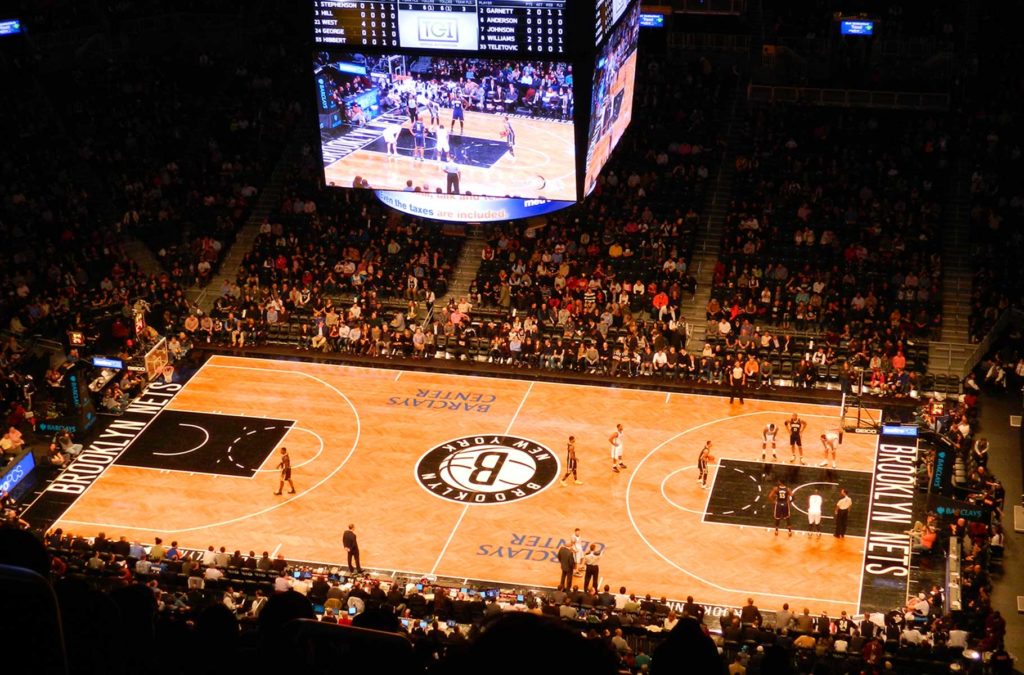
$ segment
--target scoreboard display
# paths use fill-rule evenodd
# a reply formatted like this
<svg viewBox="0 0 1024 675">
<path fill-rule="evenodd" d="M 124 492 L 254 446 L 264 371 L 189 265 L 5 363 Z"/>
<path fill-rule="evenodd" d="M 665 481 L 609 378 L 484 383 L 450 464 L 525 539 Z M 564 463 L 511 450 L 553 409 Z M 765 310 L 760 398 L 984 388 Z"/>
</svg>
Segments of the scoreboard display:
<svg viewBox="0 0 1024 675">
<path fill-rule="evenodd" d="M 640 0 L 307 0 L 313 32 L 312 68 L 324 185 L 373 190 L 419 209 L 403 192 L 426 198 L 438 195 L 522 201 L 524 210 L 545 203 L 581 201 L 600 184 L 600 174 L 631 122 L 640 20 Z M 430 212 L 434 219 L 455 219 L 472 211 L 472 218 L 488 218 L 456 201 L 460 206 Z"/>
<path fill-rule="evenodd" d="M 401 0 L 314 0 L 314 38 L 317 44 L 328 47 L 375 47 L 438 50 L 473 51 L 487 53 L 511 52 L 557 56 L 567 53 L 568 19 L 564 0 L 431 0 L 416 2 Z"/>
<path fill-rule="evenodd" d="M 595 28 L 594 45 L 601 45 L 609 36 L 612 29 L 626 11 L 630 4 L 630 0 L 596 0 L 595 5 Z"/>
</svg>

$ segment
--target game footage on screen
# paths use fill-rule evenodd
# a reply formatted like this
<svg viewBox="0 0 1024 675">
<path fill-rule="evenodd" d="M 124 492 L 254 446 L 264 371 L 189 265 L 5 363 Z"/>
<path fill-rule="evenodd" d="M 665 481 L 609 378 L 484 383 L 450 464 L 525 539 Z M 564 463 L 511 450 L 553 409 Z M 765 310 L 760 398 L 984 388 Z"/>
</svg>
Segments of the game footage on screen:
<svg viewBox="0 0 1024 675">
<path fill-rule="evenodd" d="M 585 186 L 587 195 L 594 188 L 599 173 L 630 122 L 636 65 L 636 54 L 639 31 L 639 3 L 635 3 L 614 30 L 596 62 L 594 73 Z"/>
<path fill-rule="evenodd" d="M 543 61 L 504 61 L 489 59 L 341 53 L 320 53 L 314 61 L 325 183 L 347 187 L 566 200 L 575 200 L 575 154 L 573 130 L 573 76 L 571 64 Z"/>
</svg>

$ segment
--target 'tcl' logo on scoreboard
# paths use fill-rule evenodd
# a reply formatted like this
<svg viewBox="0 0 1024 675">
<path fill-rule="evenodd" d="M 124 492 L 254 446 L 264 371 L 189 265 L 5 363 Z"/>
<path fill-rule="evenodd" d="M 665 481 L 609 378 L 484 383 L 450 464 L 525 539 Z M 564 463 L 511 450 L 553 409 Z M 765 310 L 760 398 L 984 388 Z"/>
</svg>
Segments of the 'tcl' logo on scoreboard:
<svg viewBox="0 0 1024 675">
<path fill-rule="evenodd" d="M 452 18 L 442 18 L 427 17 L 418 19 L 419 39 L 423 41 L 437 42 L 458 43 L 458 28 L 456 20 Z"/>
</svg>

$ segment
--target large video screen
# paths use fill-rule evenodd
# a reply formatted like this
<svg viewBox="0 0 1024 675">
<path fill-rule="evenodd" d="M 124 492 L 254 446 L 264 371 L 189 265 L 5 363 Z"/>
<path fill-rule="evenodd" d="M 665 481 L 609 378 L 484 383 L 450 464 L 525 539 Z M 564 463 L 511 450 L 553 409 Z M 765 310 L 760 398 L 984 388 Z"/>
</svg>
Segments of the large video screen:
<svg viewBox="0 0 1024 675">
<path fill-rule="evenodd" d="M 633 2 L 620 23 L 613 30 L 605 46 L 599 50 L 594 68 L 591 110 L 584 189 L 584 195 L 588 195 L 595 188 L 598 175 L 631 121 L 636 66 L 640 2 Z"/>
<path fill-rule="evenodd" d="M 314 68 L 325 184 L 344 187 L 503 197 L 576 201 L 573 82 L 572 66 L 564 62 L 413 56 L 396 53 L 376 55 L 347 52 L 317 53 Z"/>
<path fill-rule="evenodd" d="M 413 49 L 521 52 L 558 56 L 565 53 L 569 34 L 564 0 L 351 0 L 314 0 L 314 38 L 316 42 L 336 48 L 373 47 Z"/>
</svg>

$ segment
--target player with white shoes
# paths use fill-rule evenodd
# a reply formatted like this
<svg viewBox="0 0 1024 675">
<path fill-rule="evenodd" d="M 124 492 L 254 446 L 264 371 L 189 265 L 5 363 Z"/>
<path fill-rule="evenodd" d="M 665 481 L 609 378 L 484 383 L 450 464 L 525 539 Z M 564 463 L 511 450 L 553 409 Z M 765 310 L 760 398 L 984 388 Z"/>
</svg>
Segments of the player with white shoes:
<svg viewBox="0 0 1024 675">
<path fill-rule="evenodd" d="M 802 433 L 806 427 L 806 422 L 798 417 L 798 413 L 793 413 L 787 424 L 790 434 L 791 457 L 790 462 L 796 462 L 798 450 L 800 457 L 800 464 L 806 464 L 803 457 L 802 438 Z"/>
<path fill-rule="evenodd" d="M 807 516 L 810 529 L 809 535 L 813 535 L 816 531 L 818 539 L 821 535 L 822 504 L 823 499 L 818 490 L 814 489 L 808 500 Z"/>
<path fill-rule="evenodd" d="M 836 430 L 832 430 L 822 433 L 820 437 L 824 450 L 824 459 L 819 464 L 820 467 L 826 467 L 831 456 L 831 464 L 832 468 L 836 468 L 836 451 L 837 447 L 842 441 L 842 435 L 840 431 Z"/>
<path fill-rule="evenodd" d="M 442 125 L 438 125 L 435 130 L 435 161 L 442 161 L 448 158 L 450 151 L 449 129 Z"/>
<path fill-rule="evenodd" d="M 777 461 L 776 446 L 776 440 L 778 429 L 776 423 L 769 423 L 763 428 L 762 437 L 762 451 L 761 458 L 763 462 L 766 458 L 766 452 L 768 444 L 771 443 L 772 455 L 773 461 Z"/>
<path fill-rule="evenodd" d="M 622 423 L 616 425 L 616 429 L 609 438 L 611 448 L 612 470 L 617 473 L 622 469 L 626 469 L 626 465 L 622 461 L 624 449 L 624 431 Z"/>
</svg>

